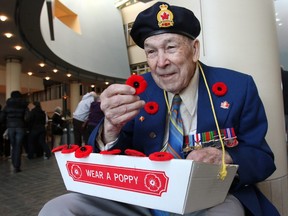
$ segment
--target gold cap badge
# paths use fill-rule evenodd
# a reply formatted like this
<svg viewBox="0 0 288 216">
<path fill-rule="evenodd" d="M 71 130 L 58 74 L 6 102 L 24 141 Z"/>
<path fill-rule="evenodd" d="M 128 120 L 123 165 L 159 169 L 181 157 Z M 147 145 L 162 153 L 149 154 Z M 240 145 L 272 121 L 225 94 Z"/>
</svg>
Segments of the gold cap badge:
<svg viewBox="0 0 288 216">
<path fill-rule="evenodd" d="M 168 5 L 164 4 L 163 4 L 159 6 L 160 10 L 157 14 L 158 25 L 160 28 L 164 28 L 173 26 L 174 25 L 174 21 L 173 20 L 174 16 L 172 12 L 168 9 Z"/>
</svg>

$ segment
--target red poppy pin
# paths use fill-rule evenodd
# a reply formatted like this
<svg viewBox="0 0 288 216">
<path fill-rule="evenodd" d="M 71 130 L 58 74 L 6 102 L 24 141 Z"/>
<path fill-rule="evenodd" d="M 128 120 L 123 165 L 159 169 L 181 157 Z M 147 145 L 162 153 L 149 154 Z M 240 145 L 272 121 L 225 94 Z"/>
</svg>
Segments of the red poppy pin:
<svg viewBox="0 0 288 216">
<path fill-rule="evenodd" d="M 79 148 L 75 151 L 75 157 L 77 158 L 81 158 L 88 157 L 93 150 L 93 147 L 89 145 L 84 145 L 86 146 L 83 146 Z"/>
<path fill-rule="evenodd" d="M 137 95 L 142 93 L 146 90 L 147 86 L 148 85 L 146 81 L 142 76 L 138 75 L 132 75 L 126 80 L 126 84 L 134 88 L 135 88 L 136 92 L 134 93 Z"/>
<path fill-rule="evenodd" d="M 155 152 L 149 155 L 149 159 L 153 161 L 167 161 L 173 159 L 174 157 L 171 153 L 167 152 Z"/>
<path fill-rule="evenodd" d="M 61 153 L 66 154 L 74 152 L 79 148 L 79 146 L 75 144 L 70 144 L 72 145 L 66 145 L 61 151 Z"/>
<path fill-rule="evenodd" d="M 147 102 L 144 107 L 144 109 L 147 113 L 152 115 L 157 113 L 159 109 L 159 107 L 158 103 L 151 101 L 149 102 Z"/>
<path fill-rule="evenodd" d="M 221 82 L 219 82 L 215 83 L 212 87 L 212 90 L 215 95 L 220 97 L 225 95 L 227 93 L 228 89 L 225 83 Z"/>
<path fill-rule="evenodd" d="M 121 153 L 121 150 L 119 149 L 114 149 L 112 150 L 104 150 L 100 152 L 100 154 L 107 155 L 117 155 Z"/>
<path fill-rule="evenodd" d="M 63 150 L 61 149 L 67 148 L 68 145 L 66 144 L 58 146 L 54 148 L 53 148 L 51 152 L 56 153 L 54 152 L 61 151 Z"/>
<path fill-rule="evenodd" d="M 141 157 L 145 157 L 147 156 L 143 153 L 139 151 L 132 149 L 126 149 L 125 152 L 126 155 L 134 156 Z"/>
</svg>

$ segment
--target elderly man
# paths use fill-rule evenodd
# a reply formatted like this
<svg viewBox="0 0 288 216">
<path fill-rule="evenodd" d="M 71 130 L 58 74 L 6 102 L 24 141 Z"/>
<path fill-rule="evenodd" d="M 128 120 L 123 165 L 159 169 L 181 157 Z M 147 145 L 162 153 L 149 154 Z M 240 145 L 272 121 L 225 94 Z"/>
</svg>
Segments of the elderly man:
<svg viewBox="0 0 288 216">
<path fill-rule="evenodd" d="M 184 158 L 207 163 L 221 164 L 222 149 L 210 144 L 214 139 L 204 141 L 199 145 L 195 138 L 217 131 L 216 124 L 222 130 L 232 134 L 225 143 L 225 163 L 238 164 L 239 168 L 237 175 L 224 202 L 211 208 L 198 211 L 185 215 L 194 216 L 209 216 L 280 215 L 275 208 L 255 186 L 257 182 L 264 180 L 275 171 L 274 156 L 265 140 L 265 136 L 267 129 L 267 121 L 263 105 L 260 99 L 254 82 L 251 76 L 227 69 L 210 67 L 199 62 L 200 45 L 197 37 L 200 32 L 200 23 L 191 11 L 185 8 L 169 5 L 163 2 L 158 2 L 138 15 L 131 31 L 131 35 L 136 44 L 144 49 L 151 72 L 143 75 L 148 85 L 144 93 L 137 95 L 134 86 L 117 84 L 109 86 L 101 95 L 101 108 L 105 115 L 104 121 L 95 129 L 90 137 L 89 143 L 94 146 L 95 152 L 117 148 L 123 150 L 130 148 L 140 151 L 147 155 L 154 152 L 165 151 L 171 152 L 175 158 Z M 79 194 L 68 194 L 50 201 L 42 210 L 42 215 L 54 208 L 53 215 L 176 215 L 171 213 L 134 206 Z M 154 109 L 153 114 L 147 112 L 145 105 L 149 101 L 154 101 L 159 109 Z M 179 139 L 179 131 L 183 137 Z M 56 209 L 56 203 L 61 204 Z"/>
</svg>

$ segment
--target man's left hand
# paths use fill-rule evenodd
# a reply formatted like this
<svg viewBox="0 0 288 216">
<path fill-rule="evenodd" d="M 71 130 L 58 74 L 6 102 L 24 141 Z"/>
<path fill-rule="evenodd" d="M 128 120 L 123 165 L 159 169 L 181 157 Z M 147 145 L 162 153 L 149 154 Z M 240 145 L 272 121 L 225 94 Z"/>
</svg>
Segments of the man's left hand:
<svg viewBox="0 0 288 216">
<path fill-rule="evenodd" d="M 194 160 L 195 161 L 213 164 L 221 164 L 222 162 L 222 151 L 223 150 L 212 147 L 206 147 L 208 148 L 204 148 L 196 150 L 191 151 L 187 156 L 186 159 Z M 228 164 L 232 164 L 233 162 L 232 158 L 231 157 L 227 151 L 225 153 L 225 163 Z"/>
</svg>

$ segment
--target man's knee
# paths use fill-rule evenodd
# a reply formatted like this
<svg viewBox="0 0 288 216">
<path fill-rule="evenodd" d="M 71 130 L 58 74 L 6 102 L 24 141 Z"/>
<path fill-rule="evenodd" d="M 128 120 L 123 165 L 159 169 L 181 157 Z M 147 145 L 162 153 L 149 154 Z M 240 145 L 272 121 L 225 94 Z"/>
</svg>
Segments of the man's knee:
<svg viewBox="0 0 288 216">
<path fill-rule="evenodd" d="M 238 216 L 245 216 L 245 212 L 244 208 L 238 199 L 232 195 L 228 194 L 228 195 L 224 201 L 224 202 L 207 210 L 206 215 L 207 216 L 231 216 L 229 215 Z"/>
<path fill-rule="evenodd" d="M 39 216 L 52 216 L 50 215 L 57 216 L 67 216 L 72 215 L 68 212 L 70 212 L 70 209 L 66 207 L 69 206 L 71 206 L 72 203 L 75 199 L 75 194 L 73 193 L 69 193 L 55 198 L 47 202 L 40 211 L 38 215 Z M 65 208 L 62 207 L 65 206 Z"/>
</svg>

